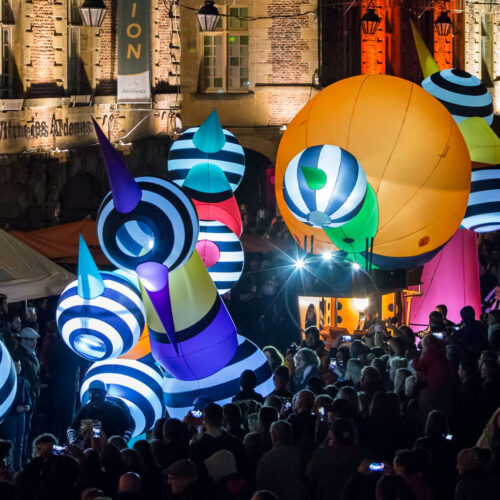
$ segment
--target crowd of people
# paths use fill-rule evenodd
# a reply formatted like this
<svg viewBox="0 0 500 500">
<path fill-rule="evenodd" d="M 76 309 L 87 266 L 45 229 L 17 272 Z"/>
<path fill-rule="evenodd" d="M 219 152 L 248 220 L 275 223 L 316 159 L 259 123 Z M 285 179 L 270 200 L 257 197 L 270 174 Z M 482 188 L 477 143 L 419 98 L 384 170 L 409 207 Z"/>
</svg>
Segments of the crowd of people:
<svg viewBox="0 0 500 500">
<path fill-rule="evenodd" d="M 416 333 L 395 318 L 383 321 L 373 316 L 363 336 L 321 340 L 318 328 L 307 327 L 303 340 L 280 349 L 271 344 L 262 348 L 273 371 L 274 392 L 259 395 L 256 374 L 248 369 L 240 375 L 240 390 L 230 403 L 220 405 L 205 397 L 181 420 L 164 415 L 145 439 L 130 441 L 133 423 L 125 405 L 107 395 L 107 386 L 97 379 L 89 389 L 90 401 L 74 415 L 79 372 L 85 368 L 62 342 L 51 320 L 41 326 L 35 311 L 27 309 L 20 317 L 5 314 L 3 340 L 13 355 L 19 383 L 15 401 L 0 430 L 0 498 L 22 500 L 160 499 L 255 500 L 277 499 L 318 500 L 407 500 L 500 500 L 500 310 L 492 310 L 482 322 L 477 319 L 471 306 L 461 309 L 461 324 L 455 325 L 447 317 L 446 305 L 439 305 L 430 313 L 428 328 Z M 39 407 L 43 416 L 53 404 L 52 412 L 31 429 L 32 417 Z M 46 385 L 53 387 L 40 401 Z M 42 330 L 43 343 L 36 347 Z"/>
</svg>

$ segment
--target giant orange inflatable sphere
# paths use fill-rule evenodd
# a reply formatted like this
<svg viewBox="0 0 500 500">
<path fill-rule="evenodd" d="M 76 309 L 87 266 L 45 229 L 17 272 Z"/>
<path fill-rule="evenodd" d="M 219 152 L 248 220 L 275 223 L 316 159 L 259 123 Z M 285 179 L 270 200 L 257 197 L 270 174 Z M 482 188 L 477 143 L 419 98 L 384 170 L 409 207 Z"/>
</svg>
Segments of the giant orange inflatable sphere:
<svg viewBox="0 0 500 500">
<path fill-rule="evenodd" d="M 276 192 L 278 205 L 285 222 L 299 245 L 306 250 L 318 253 L 336 249 L 323 230 L 308 226 L 295 218 L 285 204 L 282 191 L 284 174 L 288 164 L 297 153 L 311 146 L 327 144 L 339 146 L 354 155 L 364 169 L 368 182 L 376 193 L 379 206 L 379 224 L 373 246 L 373 265 L 383 268 L 401 268 L 417 266 L 430 259 L 440 247 L 450 239 L 459 227 L 466 210 L 471 180 L 471 164 L 467 147 L 460 131 L 451 115 L 443 105 L 419 86 L 407 80 L 385 75 L 362 75 L 342 80 L 324 89 L 305 105 L 291 122 L 283 136 L 278 151 L 276 166 Z"/>
</svg>

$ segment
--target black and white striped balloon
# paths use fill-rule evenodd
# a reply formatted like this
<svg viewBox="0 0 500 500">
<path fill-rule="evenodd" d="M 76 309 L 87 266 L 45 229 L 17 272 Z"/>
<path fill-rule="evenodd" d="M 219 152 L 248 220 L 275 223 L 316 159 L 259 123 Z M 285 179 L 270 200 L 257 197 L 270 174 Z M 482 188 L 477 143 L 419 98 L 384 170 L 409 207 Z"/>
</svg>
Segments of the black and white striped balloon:
<svg viewBox="0 0 500 500">
<path fill-rule="evenodd" d="M 172 378 L 166 373 L 163 381 L 164 401 L 170 417 L 182 419 L 193 406 L 194 401 L 201 396 L 221 405 L 228 403 L 240 391 L 239 378 L 242 372 L 246 370 L 253 370 L 257 377 L 257 384 L 255 391 L 265 397 L 271 393 L 274 389 L 272 370 L 264 354 L 254 343 L 238 334 L 238 346 L 235 356 L 226 366 L 214 374 L 203 379 L 185 381 Z"/>
<path fill-rule="evenodd" d="M 242 245 L 237 235 L 221 222 L 200 220 L 200 230 L 198 240 L 196 247 L 218 291 L 221 295 L 227 292 L 237 283 L 241 276 L 244 265 L 244 253 Z"/>
<path fill-rule="evenodd" d="M 486 167 L 476 168 L 472 170 L 471 179 L 471 188 L 466 213 L 462 222 L 462 227 L 479 233 L 500 230 L 500 165 L 494 165 Z"/>
<path fill-rule="evenodd" d="M 422 83 L 422 87 L 441 102 L 448 110 L 458 124 L 465 119 L 472 117 L 478 117 L 482 118 L 490 125 L 492 124 L 494 113 L 492 98 L 487 88 L 478 78 L 471 74 L 462 70 L 454 68 L 440 71 L 433 74 L 426 78 Z"/>
<path fill-rule="evenodd" d="M 139 264 L 145 262 L 155 262 L 163 264 L 171 271 L 185 263 L 194 250 L 198 235 L 198 217 L 192 201 L 179 187 L 169 181 L 152 177 L 140 177 L 135 179 L 142 192 L 140 203 L 129 213 L 121 213 L 114 209 L 111 191 L 103 200 L 97 218 L 97 229 L 99 241 L 104 252 L 110 261 L 119 268 L 134 271 Z"/>
<path fill-rule="evenodd" d="M 100 380 L 106 384 L 108 389 L 108 395 L 122 400 L 128 407 L 135 424 L 133 436 L 137 436 L 151 429 L 156 421 L 162 417 L 164 408 L 162 389 L 162 371 L 154 364 L 148 365 L 135 360 L 121 359 L 93 363 L 85 375 L 80 392 L 82 404 L 86 404 L 89 399 L 88 389 L 91 382 L 95 380 Z"/>
<path fill-rule="evenodd" d="M 101 295 L 92 299 L 84 299 L 78 293 L 78 280 L 71 282 L 61 294 L 56 313 L 56 319 L 59 330 L 64 341 L 75 353 L 91 361 L 103 360 L 118 357 L 130 350 L 138 342 L 145 325 L 145 312 L 140 293 L 130 280 L 117 273 L 109 272 L 101 272 L 105 288 Z"/>
<path fill-rule="evenodd" d="M 4 343 L 0 341 L 0 421 L 1 423 L 9 411 L 15 399 L 17 388 L 17 377 L 14 364 L 10 354 Z"/>
<path fill-rule="evenodd" d="M 171 175 L 171 179 L 181 187 L 189 171 L 192 167 L 200 163 L 208 163 L 220 167 L 225 174 L 233 192 L 234 192 L 241 182 L 245 169 L 245 158 L 244 151 L 234 135 L 227 130 L 223 129 L 226 141 L 222 149 L 215 153 L 205 153 L 197 148 L 193 142 L 193 137 L 200 127 L 194 127 L 186 130 L 173 144 L 169 152 L 168 165 L 168 170 Z"/>
</svg>

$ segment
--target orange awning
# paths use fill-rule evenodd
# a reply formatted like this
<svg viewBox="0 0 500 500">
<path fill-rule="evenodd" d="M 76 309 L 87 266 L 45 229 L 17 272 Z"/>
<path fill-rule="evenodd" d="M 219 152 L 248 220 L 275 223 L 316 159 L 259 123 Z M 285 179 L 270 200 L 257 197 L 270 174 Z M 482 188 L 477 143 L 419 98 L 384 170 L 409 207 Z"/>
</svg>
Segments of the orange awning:
<svg viewBox="0 0 500 500">
<path fill-rule="evenodd" d="M 96 222 L 89 219 L 85 219 L 80 221 L 71 223 L 53 226 L 46 228 L 29 232 L 15 231 L 10 231 L 10 234 L 49 259 L 61 263 L 78 263 L 78 257 L 79 235 L 82 234 L 95 260 L 98 265 L 110 265 L 110 263 L 100 248 L 96 230 Z"/>
<path fill-rule="evenodd" d="M 102 251 L 98 240 L 95 221 L 87 219 L 76 222 L 54 226 L 29 232 L 11 231 L 9 233 L 30 247 L 46 257 L 56 262 L 78 264 L 78 256 L 79 234 L 83 236 L 95 260 L 98 265 L 111 265 Z M 243 233 L 241 240 L 245 252 L 271 252 L 279 250 L 277 246 L 258 234 Z"/>
</svg>

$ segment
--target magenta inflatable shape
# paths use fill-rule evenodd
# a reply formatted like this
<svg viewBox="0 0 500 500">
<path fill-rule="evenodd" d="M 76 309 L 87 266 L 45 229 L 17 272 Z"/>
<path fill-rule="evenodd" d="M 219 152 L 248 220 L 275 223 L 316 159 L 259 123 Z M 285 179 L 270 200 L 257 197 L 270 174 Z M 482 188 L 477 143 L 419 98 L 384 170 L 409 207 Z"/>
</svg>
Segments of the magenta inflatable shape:
<svg viewBox="0 0 500 500">
<path fill-rule="evenodd" d="M 424 267 L 421 278 L 422 283 L 421 288 L 422 295 L 412 298 L 410 312 L 410 325 L 414 331 L 422 330 L 428 325 L 430 312 L 434 311 L 437 305 L 444 304 L 448 307 L 447 319 L 457 323 L 461 322 L 460 309 L 468 304 L 473 307 L 476 313 L 476 318 L 480 318 L 481 310 L 479 267 L 477 245 L 477 236 L 475 232 L 460 228 L 451 239 Z"/>
</svg>

